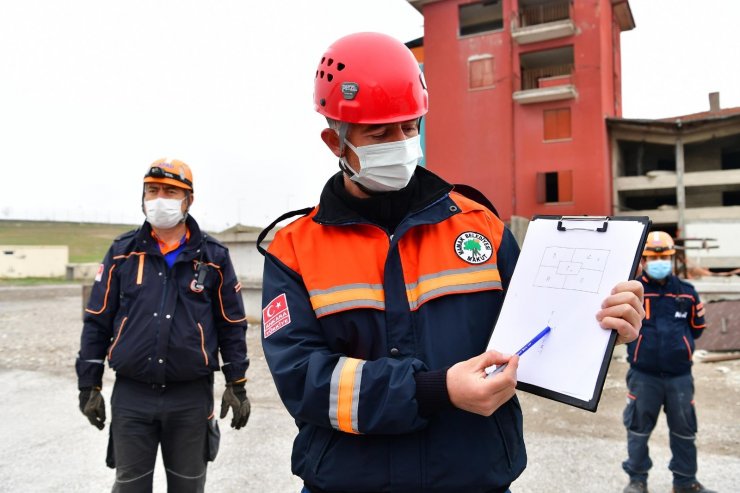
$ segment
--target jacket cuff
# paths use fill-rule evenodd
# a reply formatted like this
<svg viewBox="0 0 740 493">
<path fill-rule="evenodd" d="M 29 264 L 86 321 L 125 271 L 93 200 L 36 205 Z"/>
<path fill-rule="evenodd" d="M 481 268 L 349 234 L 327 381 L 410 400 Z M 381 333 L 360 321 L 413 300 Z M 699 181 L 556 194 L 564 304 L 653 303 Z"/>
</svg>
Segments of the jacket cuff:
<svg viewBox="0 0 740 493">
<path fill-rule="evenodd" d="M 414 374 L 416 385 L 416 398 L 419 409 L 419 415 L 423 417 L 428 417 L 440 411 L 453 408 L 447 389 L 446 376 L 449 366 L 439 370 L 418 372 Z"/>
</svg>

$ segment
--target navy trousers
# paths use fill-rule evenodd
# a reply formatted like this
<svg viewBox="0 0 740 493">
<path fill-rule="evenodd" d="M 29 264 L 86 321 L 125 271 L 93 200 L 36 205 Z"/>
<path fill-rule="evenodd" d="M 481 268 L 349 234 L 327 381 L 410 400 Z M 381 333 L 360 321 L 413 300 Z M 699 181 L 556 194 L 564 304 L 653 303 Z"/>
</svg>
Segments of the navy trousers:
<svg viewBox="0 0 740 493">
<path fill-rule="evenodd" d="M 212 376 L 195 381 L 170 383 L 165 387 L 143 383 L 119 377 L 116 381 L 111 398 L 112 419 L 111 423 L 108 465 L 116 468 L 116 478 L 112 492 L 151 492 L 153 475 L 158 449 L 161 445 L 163 463 L 166 471 L 169 492 L 204 492 L 207 459 L 209 455 L 207 435 L 213 409 L 213 391 Z"/>
<path fill-rule="evenodd" d="M 649 454 L 648 441 L 657 421 L 661 407 L 664 410 L 669 430 L 669 439 L 672 456 L 669 467 L 673 474 L 673 484 L 679 486 L 684 486 L 696 481 L 697 465 L 697 452 L 695 442 L 697 423 L 694 402 L 694 386 L 692 374 L 676 376 L 658 376 L 631 369 L 627 373 L 628 403 L 623 413 L 623 419 L 627 432 L 628 459 L 622 463 L 624 471 L 629 475 L 631 480 L 647 481 L 649 469 L 653 466 Z"/>
</svg>

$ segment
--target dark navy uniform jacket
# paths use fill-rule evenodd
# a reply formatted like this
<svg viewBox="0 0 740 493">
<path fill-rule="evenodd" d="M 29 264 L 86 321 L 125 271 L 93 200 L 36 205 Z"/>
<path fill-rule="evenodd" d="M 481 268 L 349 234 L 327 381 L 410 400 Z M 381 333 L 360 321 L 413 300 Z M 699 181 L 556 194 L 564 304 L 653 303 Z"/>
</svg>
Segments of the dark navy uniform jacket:
<svg viewBox="0 0 740 493">
<path fill-rule="evenodd" d="M 189 216 L 186 223 L 190 237 L 171 269 L 167 265 L 147 221 L 140 229 L 123 234 L 115 240 L 106 255 L 93 287 L 85 313 L 80 352 L 76 364 L 79 388 L 101 386 L 105 358 L 118 375 L 142 382 L 163 385 L 169 382 L 189 381 L 210 375 L 219 369 L 218 352 L 221 354 L 226 381 L 234 381 L 244 377 L 248 364 L 246 353 L 245 330 L 247 326 L 240 289 L 227 248 L 213 238 L 201 232 L 195 220 Z M 200 269 L 207 269 L 202 286 L 195 281 Z"/>
<path fill-rule="evenodd" d="M 406 216 L 392 234 L 359 216 L 325 186 L 318 208 L 277 232 L 265 257 L 263 285 L 263 344 L 265 355 L 282 400 L 299 427 L 293 449 L 292 470 L 316 491 L 490 492 L 504 490 L 522 472 L 526 464 L 521 408 L 515 396 L 488 418 L 449 406 L 428 415 L 420 412 L 415 373 L 441 370 L 485 351 L 520 250 L 510 232 L 491 211 L 453 191 L 442 180 L 422 168 L 416 168 L 422 190 L 438 190 L 441 183 L 448 188 Z"/>
<path fill-rule="evenodd" d="M 695 345 L 694 341 L 701 336 L 705 327 L 704 308 L 694 287 L 689 283 L 673 275 L 668 276 L 665 283 L 661 284 L 644 275 L 640 279 L 644 287 L 644 306 L 646 314 L 638 339 L 627 345 L 629 363 L 633 368 L 647 373 L 666 375 L 682 375 L 690 372 Z"/>
</svg>

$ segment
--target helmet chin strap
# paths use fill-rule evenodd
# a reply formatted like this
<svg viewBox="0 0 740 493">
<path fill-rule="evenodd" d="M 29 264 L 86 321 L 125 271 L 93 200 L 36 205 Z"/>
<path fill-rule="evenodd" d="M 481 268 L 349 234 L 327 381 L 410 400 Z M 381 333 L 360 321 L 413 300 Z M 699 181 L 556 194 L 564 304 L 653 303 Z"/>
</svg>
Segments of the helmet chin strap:
<svg viewBox="0 0 740 493">
<path fill-rule="evenodd" d="M 373 197 L 377 197 L 381 195 L 385 195 L 394 192 L 390 191 L 382 192 L 378 192 L 374 190 L 371 190 L 361 183 L 351 179 L 358 174 L 353 169 L 348 166 L 344 159 L 340 157 L 339 160 L 339 167 L 346 176 L 361 190 L 367 194 Z"/>
<path fill-rule="evenodd" d="M 344 159 L 340 157 L 339 162 L 339 169 L 350 179 L 357 174 L 346 163 Z M 382 195 L 389 192 L 382 192 L 374 191 L 369 189 L 365 186 L 358 182 L 352 180 L 353 184 L 357 186 L 360 190 L 366 194 L 371 196 L 375 196 Z"/>
<path fill-rule="evenodd" d="M 344 155 L 346 147 L 345 140 L 350 125 L 346 122 L 340 122 L 338 128 L 335 129 L 339 140 L 339 168 L 350 179 L 357 174 L 354 170 L 352 170 L 346 162 Z M 379 192 L 373 191 L 361 184 L 355 181 L 353 182 L 361 191 L 370 196 L 375 196 L 383 194 L 387 192 Z"/>
</svg>

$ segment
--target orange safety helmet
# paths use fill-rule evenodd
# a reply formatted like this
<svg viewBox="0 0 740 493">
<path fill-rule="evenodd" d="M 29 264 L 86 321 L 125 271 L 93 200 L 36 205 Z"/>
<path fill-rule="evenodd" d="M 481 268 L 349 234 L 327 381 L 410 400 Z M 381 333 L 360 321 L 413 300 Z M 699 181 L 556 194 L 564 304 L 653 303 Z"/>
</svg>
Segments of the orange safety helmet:
<svg viewBox="0 0 740 493">
<path fill-rule="evenodd" d="M 158 160 L 151 164 L 144 178 L 144 183 L 159 183 L 168 184 L 191 191 L 193 191 L 193 177 L 189 166 L 185 163 L 176 159 L 163 158 Z"/>
<path fill-rule="evenodd" d="M 345 36 L 334 42 L 326 51 L 322 57 L 315 75 L 314 98 L 314 109 L 327 118 L 349 123 L 377 124 L 401 122 L 421 117 L 428 112 L 428 95 L 424 78 L 418 63 L 412 53 L 403 43 L 392 37 L 381 33 L 364 32 Z"/>
<path fill-rule="evenodd" d="M 670 256 L 675 254 L 674 242 L 672 238 L 668 233 L 661 231 L 654 231 L 649 233 L 642 256 L 650 257 L 659 256 Z"/>
</svg>

